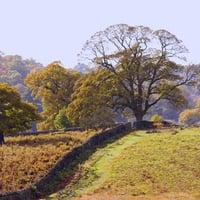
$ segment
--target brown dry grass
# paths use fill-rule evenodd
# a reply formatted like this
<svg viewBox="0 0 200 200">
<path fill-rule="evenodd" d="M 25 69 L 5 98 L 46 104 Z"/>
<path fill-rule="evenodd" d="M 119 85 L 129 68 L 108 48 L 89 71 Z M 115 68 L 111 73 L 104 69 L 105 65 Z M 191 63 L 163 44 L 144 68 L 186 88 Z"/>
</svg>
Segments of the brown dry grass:
<svg viewBox="0 0 200 200">
<path fill-rule="evenodd" d="M 6 145 L 0 146 L 0 193 L 3 193 L 17 190 L 22 189 L 29 186 L 38 180 L 47 173 L 50 168 L 65 154 L 75 147 L 81 144 L 85 141 L 90 137 L 96 133 L 94 132 L 88 132 L 75 132 L 57 133 L 44 135 L 28 136 L 10 137 L 6 137 Z"/>
</svg>

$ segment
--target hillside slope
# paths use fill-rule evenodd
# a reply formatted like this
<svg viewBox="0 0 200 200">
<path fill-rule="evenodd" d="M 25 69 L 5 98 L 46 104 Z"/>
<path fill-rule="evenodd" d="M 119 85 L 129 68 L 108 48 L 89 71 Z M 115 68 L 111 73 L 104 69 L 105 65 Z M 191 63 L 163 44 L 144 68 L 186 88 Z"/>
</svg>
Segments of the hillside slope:
<svg viewBox="0 0 200 200">
<path fill-rule="evenodd" d="M 84 165 L 80 166 L 79 178 L 74 179 L 73 183 L 64 190 L 50 196 L 51 199 L 76 199 L 89 200 L 95 199 L 99 200 L 104 199 L 110 200 L 137 199 L 149 199 L 178 199 L 182 200 L 191 199 L 191 200 L 200 199 L 200 129 L 188 129 L 174 134 L 174 132 L 169 132 L 158 134 L 146 134 L 143 132 L 134 132 L 111 144 L 104 148 L 100 149 L 95 153 L 91 157 Z"/>
</svg>

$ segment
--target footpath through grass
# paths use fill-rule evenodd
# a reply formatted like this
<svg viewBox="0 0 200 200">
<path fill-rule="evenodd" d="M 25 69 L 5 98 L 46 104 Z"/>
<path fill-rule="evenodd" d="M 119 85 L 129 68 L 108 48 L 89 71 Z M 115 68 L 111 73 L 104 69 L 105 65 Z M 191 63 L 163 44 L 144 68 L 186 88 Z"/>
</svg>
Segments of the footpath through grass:
<svg viewBox="0 0 200 200">
<path fill-rule="evenodd" d="M 145 132 L 134 132 L 111 144 L 93 154 L 90 159 L 81 166 L 81 176 L 77 183 L 71 185 L 64 190 L 55 195 L 50 196 L 53 198 L 60 199 L 69 199 L 74 196 L 82 196 L 87 195 L 94 196 L 98 194 L 98 198 L 109 192 L 111 197 L 107 199 L 111 199 L 112 195 L 119 195 L 121 200 L 122 199 L 127 196 L 131 197 L 142 196 L 154 196 L 168 194 L 175 194 L 186 193 L 193 199 L 200 199 L 200 129 L 187 129 L 185 130 L 179 130 L 177 134 L 168 132 L 153 134 L 145 134 Z"/>
</svg>

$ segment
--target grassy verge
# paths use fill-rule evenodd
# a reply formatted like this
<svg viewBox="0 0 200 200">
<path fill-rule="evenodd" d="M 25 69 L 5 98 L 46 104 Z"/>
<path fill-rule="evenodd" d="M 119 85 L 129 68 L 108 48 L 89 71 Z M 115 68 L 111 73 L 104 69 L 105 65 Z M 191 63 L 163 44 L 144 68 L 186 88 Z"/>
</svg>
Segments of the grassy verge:
<svg viewBox="0 0 200 200">
<path fill-rule="evenodd" d="M 81 177 L 75 184 L 73 184 L 76 180 L 72 181 L 72 184 L 68 186 L 66 190 L 62 190 L 62 191 L 56 194 L 51 195 L 50 198 L 55 199 L 53 198 L 64 199 L 72 197 L 70 196 L 75 196 L 80 195 L 83 193 L 92 192 L 99 189 L 99 188 L 103 188 L 107 186 L 106 185 L 105 183 L 111 171 L 111 165 L 110 165 L 115 158 L 119 156 L 120 156 L 122 151 L 127 148 L 134 142 L 142 138 L 146 134 L 143 132 L 138 132 L 137 134 L 135 133 L 131 133 L 117 140 L 116 142 L 114 139 L 112 143 L 112 141 L 108 141 L 106 146 L 100 148 L 93 154 L 90 157 L 84 164 L 80 166 L 80 169 L 81 173 L 78 178 Z"/>
<path fill-rule="evenodd" d="M 56 199 L 66 199 L 75 196 L 80 196 L 86 194 L 94 195 L 97 193 L 103 195 L 107 190 L 111 193 L 126 196 L 126 195 L 134 197 L 135 196 L 145 195 L 149 196 L 156 195 L 160 195 L 168 193 L 172 193 L 176 194 L 183 192 L 183 191 L 196 197 L 200 197 L 200 129 L 186 129 L 174 134 L 174 132 L 152 134 L 150 135 L 143 132 L 132 133 L 96 152 L 90 158 L 85 164 L 81 166 L 81 177 L 76 184 L 72 185 L 56 195 Z"/>
</svg>

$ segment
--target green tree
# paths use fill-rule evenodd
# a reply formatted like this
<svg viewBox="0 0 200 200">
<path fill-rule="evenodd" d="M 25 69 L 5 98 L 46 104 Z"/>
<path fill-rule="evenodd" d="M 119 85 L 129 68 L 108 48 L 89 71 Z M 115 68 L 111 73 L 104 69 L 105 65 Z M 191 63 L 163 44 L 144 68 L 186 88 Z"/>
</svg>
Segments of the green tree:
<svg viewBox="0 0 200 200">
<path fill-rule="evenodd" d="M 28 102 L 22 101 L 20 95 L 14 88 L 14 87 L 10 86 L 6 83 L 0 83 L 0 132 L 2 132 L 6 134 L 9 133 L 17 133 L 17 132 L 26 130 L 30 128 L 31 128 L 32 122 L 35 121 L 40 120 L 40 117 L 38 113 L 37 115 L 37 110 L 35 106 L 32 104 Z"/>
<path fill-rule="evenodd" d="M 72 101 L 67 108 L 67 115 L 70 120 L 74 125 L 78 125 L 86 129 L 91 128 L 104 128 L 112 126 L 114 123 L 114 113 L 112 107 L 111 101 L 112 95 L 109 93 L 114 91 L 112 91 L 113 84 L 112 79 L 108 78 L 110 73 L 102 69 L 98 69 L 86 74 L 76 83 L 75 90 L 72 96 Z"/>
<path fill-rule="evenodd" d="M 66 109 L 67 108 L 63 107 L 56 116 L 54 122 L 55 129 L 56 128 L 60 129 L 64 128 L 67 128 L 71 126 L 71 124 L 66 115 Z"/>
<path fill-rule="evenodd" d="M 38 129 L 50 129 L 55 128 L 54 123 L 55 118 L 58 114 L 60 110 L 68 105 L 71 101 L 71 95 L 73 92 L 73 88 L 76 81 L 80 78 L 80 74 L 76 71 L 68 70 L 61 66 L 60 62 L 54 62 L 39 71 L 29 73 L 25 80 L 26 85 L 29 87 L 32 92 L 32 95 L 36 98 L 41 99 L 43 111 L 41 113 L 44 120 L 38 125 Z"/>
<path fill-rule="evenodd" d="M 195 77 L 194 66 L 184 66 L 176 63 L 187 52 L 187 50 L 181 41 L 176 36 L 165 30 L 160 30 L 152 31 L 149 27 L 139 26 L 132 27 L 125 24 L 119 24 L 108 27 L 103 31 L 95 33 L 85 44 L 80 55 L 112 73 L 116 80 L 117 84 L 112 86 L 117 88 L 118 93 L 115 93 L 115 103 L 131 110 L 137 121 L 141 121 L 148 110 L 162 100 L 168 101 L 176 107 L 184 104 L 185 100 L 180 89 L 180 86 L 193 84 Z"/>
</svg>

